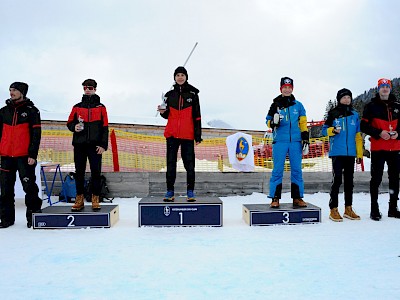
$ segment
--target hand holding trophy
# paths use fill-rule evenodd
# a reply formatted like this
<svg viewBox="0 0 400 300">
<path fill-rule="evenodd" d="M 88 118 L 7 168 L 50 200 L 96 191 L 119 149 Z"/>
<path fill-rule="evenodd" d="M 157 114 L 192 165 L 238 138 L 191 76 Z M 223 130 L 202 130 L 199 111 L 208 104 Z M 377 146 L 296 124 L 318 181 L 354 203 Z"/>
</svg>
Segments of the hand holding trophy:
<svg viewBox="0 0 400 300">
<path fill-rule="evenodd" d="M 163 113 L 165 112 L 167 108 L 166 99 L 166 98 L 162 92 L 162 102 L 159 106 L 158 104 L 157 111 L 162 114 Z"/>
</svg>

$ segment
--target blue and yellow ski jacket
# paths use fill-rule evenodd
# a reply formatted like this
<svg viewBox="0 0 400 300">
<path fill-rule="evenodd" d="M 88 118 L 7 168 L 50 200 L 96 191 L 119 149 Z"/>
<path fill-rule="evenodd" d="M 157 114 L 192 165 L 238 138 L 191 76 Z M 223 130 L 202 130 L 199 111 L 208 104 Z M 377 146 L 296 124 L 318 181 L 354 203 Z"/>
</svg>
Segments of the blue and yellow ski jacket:
<svg viewBox="0 0 400 300">
<path fill-rule="evenodd" d="M 302 140 L 301 136 L 301 132 L 308 131 L 307 125 L 307 121 L 306 112 L 301 102 L 297 101 L 293 95 L 287 97 L 280 95 L 274 99 L 272 104 L 266 117 L 266 123 L 268 127 L 272 128 L 272 123 L 273 117 L 275 113 L 279 113 L 281 116 L 281 120 L 279 126 L 275 127 L 273 134 L 273 142 L 299 142 Z"/>
<path fill-rule="evenodd" d="M 360 129 L 360 121 L 358 113 L 349 105 L 338 104 L 337 106 L 328 112 L 328 116 L 322 129 L 322 134 L 329 137 L 330 146 L 329 157 L 338 156 L 353 156 L 358 158 L 362 158 L 362 139 Z M 340 133 L 335 133 L 334 131 L 336 127 L 340 127 Z"/>
</svg>

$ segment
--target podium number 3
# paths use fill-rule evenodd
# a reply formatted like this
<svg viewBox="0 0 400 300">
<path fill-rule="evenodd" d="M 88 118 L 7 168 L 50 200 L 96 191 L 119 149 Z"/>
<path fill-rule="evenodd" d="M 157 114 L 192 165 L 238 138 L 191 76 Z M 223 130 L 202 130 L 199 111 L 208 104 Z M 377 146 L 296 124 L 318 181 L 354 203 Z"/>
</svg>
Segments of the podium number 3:
<svg viewBox="0 0 400 300">
<path fill-rule="evenodd" d="M 283 214 L 284 220 L 283 218 L 283 223 L 289 223 L 289 212 L 284 212 Z"/>
<path fill-rule="evenodd" d="M 70 221 L 67 226 L 69 227 L 73 227 L 76 225 L 72 223 L 74 223 L 74 219 L 75 219 L 73 215 L 69 215 L 67 218 L 68 221 L 70 218 Z"/>
</svg>

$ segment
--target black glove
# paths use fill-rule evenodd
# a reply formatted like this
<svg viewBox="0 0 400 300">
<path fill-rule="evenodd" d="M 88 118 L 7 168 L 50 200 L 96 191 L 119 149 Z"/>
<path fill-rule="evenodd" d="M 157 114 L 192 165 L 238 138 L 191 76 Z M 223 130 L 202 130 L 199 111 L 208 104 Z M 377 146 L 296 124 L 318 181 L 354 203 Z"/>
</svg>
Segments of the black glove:
<svg viewBox="0 0 400 300">
<path fill-rule="evenodd" d="M 279 113 L 275 113 L 273 116 L 273 117 L 270 122 L 270 127 L 273 129 L 277 128 L 278 126 L 279 128 L 281 117 Z"/>
<path fill-rule="evenodd" d="M 301 132 L 301 134 L 302 144 L 306 144 L 305 143 L 309 144 L 309 133 L 308 131 L 305 131 Z"/>
<path fill-rule="evenodd" d="M 302 145 L 302 149 L 303 155 L 307 155 L 309 151 L 309 132 L 307 131 L 303 131 L 302 133 L 301 131 Z"/>
</svg>

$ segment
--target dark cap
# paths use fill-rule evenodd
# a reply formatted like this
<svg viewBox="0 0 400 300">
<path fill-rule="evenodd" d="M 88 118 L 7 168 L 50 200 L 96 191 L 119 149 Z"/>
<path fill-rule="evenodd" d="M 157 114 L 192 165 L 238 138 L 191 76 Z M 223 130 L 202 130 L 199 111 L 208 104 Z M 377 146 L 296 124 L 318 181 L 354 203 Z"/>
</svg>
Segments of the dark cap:
<svg viewBox="0 0 400 300">
<path fill-rule="evenodd" d="M 350 96 L 351 100 L 352 98 L 352 92 L 348 89 L 344 88 L 342 89 L 337 92 L 337 98 L 336 96 L 337 101 L 339 101 L 340 103 L 341 98 L 345 96 Z"/>
<path fill-rule="evenodd" d="M 94 86 L 92 87 L 97 88 L 97 82 L 93 79 L 86 79 L 82 84 L 82 86 Z"/>
<path fill-rule="evenodd" d="M 10 88 L 13 88 L 19 91 L 23 94 L 24 97 L 26 97 L 28 90 L 28 84 L 27 84 L 23 82 L 15 82 L 10 85 Z"/>
<path fill-rule="evenodd" d="M 186 77 L 186 80 L 188 80 L 188 75 L 187 71 L 183 66 L 179 66 L 179 68 L 178 66 L 174 72 L 174 78 L 175 80 L 175 76 L 179 73 L 183 73 Z"/>
</svg>

